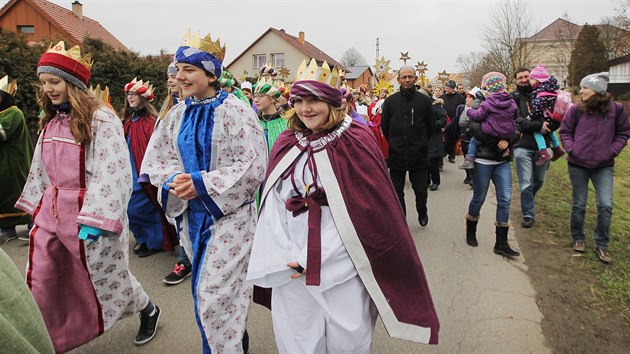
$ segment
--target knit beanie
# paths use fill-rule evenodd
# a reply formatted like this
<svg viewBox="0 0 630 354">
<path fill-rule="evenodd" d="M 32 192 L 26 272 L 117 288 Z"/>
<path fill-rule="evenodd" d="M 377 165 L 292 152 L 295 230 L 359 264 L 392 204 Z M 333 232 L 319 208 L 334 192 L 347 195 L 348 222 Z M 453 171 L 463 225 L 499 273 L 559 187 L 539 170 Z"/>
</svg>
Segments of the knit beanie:
<svg viewBox="0 0 630 354">
<path fill-rule="evenodd" d="M 496 75 L 491 75 L 493 76 L 488 77 L 485 82 L 486 91 L 487 91 L 491 93 L 501 92 L 506 90 L 505 81 L 505 77 L 503 77 Z"/>
<path fill-rule="evenodd" d="M 90 54 L 81 57 L 79 46 L 75 46 L 66 51 L 64 41 L 59 41 L 55 46 L 51 46 L 51 48 L 41 56 L 38 63 L 37 74 L 45 73 L 57 76 L 69 82 L 83 90 L 87 90 L 87 84 L 91 74 L 90 70 L 92 63 Z"/>
<path fill-rule="evenodd" d="M 457 83 L 453 80 L 448 80 L 445 84 L 445 86 L 450 88 L 455 89 L 457 85 Z"/>
<path fill-rule="evenodd" d="M 481 81 L 480 88 L 483 90 L 487 89 L 486 88 L 486 82 L 490 76 L 497 76 L 501 78 L 502 78 L 503 82 L 506 82 L 506 78 L 505 75 L 499 72 L 491 71 L 493 72 L 489 72 L 483 76 Z"/>
<path fill-rule="evenodd" d="M 547 81 L 548 80 L 550 76 L 548 72 L 544 66 L 540 65 L 536 67 L 530 72 L 530 78 L 536 79 L 538 81 L 542 83 Z"/>
<path fill-rule="evenodd" d="M 609 80 L 609 72 L 599 72 L 601 73 L 592 74 L 588 75 L 582 79 L 580 83 L 580 87 L 589 88 L 596 92 L 603 95 L 606 91 Z"/>
<path fill-rule="evenodd" d="M 174 61 L 170 63 L 167 68 L 167 75 L 176 75 L 177 73 L 177 69 L 175 65 L 175 63 Z"/>
</svg>

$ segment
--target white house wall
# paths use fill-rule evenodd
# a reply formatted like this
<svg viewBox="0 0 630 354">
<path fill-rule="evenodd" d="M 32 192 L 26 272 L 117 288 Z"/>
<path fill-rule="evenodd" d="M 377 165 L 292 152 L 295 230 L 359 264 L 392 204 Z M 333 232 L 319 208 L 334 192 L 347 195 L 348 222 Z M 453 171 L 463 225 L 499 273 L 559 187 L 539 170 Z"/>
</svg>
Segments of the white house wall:
<svg viewBox="0 0 630 354">
<path fill-rule="evenodd" d="M 253 54 L 266 54 L 267 62 L 271 62 L 271 54 L 280 53 L 284 53 L 284 59 L 285 67 L 290 70 L 290 75 L 285 79 L 290 82 L 293 81 L 298 67 L 303 60 L 308 58 L 300 51 L 292 45 L 288 43 L 274 32 L 270 31 L 249 49 L 227 68 L 237 79 L 241 77 L 244 70 L 248 71 L 248 76 L 254 77 L 258 70 L 253 68 Z"/>
</svg>

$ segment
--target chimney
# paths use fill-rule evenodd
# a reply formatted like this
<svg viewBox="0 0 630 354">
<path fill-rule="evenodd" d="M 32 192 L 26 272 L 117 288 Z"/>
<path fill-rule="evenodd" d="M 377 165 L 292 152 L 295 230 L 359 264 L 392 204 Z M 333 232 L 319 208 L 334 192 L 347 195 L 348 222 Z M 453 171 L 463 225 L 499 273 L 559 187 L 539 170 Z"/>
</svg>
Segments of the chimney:
<svg viewBox="0 0 630 354">
<path fill-rule="evenodd" d="M 72 12 L 81 20 L 83 20 L 82 8 L 82 4 L 77 0 L 72 3 Z"/>
<path fill-rule="evenodd" d="M 300 31 L 299 34 L 299 40 L 300 44 L 304 45 L 305 41 L 305 35 L 303 31 Z"/>
</svg>

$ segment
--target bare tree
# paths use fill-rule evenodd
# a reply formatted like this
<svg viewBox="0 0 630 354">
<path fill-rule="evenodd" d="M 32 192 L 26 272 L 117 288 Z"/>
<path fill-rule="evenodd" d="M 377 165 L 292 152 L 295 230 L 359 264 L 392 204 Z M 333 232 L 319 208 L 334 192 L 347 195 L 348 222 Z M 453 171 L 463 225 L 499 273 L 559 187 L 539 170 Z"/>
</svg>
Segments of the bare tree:
<svg viewBox="0 0 630 354">
<path fill-rule="evenodd" d="M 532 61 L 535 42 L 526 40 L 534 34 L 533 15 L 527 4 L 521 0 L 500 0 L 496 5 L 491 12 L 489 25 L 484 26 L 484 30 L 485 34 L 482 45 L 488 51 L 490 61 L 494 66 L 494 70 L 509 74 L 518 67 L 529 65 Z"/>
<path fill-rule="evenodd" d="M 600 30 L 600 37 L 606 48 L 608 55 L 608 59 L 611 59 L 626 55 L 630 53 L 630 0 L 618 0 L 615 10 L 616 10 L 616 14 L 611 17 L 605 17 L 597 28 Z"/>
<path fill-rule="evenodd" d="M 353 66 L 359 66 L 368 65 L 366 59 L 358 50 L 353 47 L 351 47 L 344 52 L 341 59 L 340 63 L 346 67 Z"/>
<path fill-rule="evenodd" d="M 456 60 L 457 64 L 461 67 L 462 71 L 466 76 L 471 86 L 479 86 L 481 79 L 485 73 L 494 70 L 490 62 L 488 53 L 484 52 L 472 52 L 466 55 L 459 55 Z"/>
</svg>

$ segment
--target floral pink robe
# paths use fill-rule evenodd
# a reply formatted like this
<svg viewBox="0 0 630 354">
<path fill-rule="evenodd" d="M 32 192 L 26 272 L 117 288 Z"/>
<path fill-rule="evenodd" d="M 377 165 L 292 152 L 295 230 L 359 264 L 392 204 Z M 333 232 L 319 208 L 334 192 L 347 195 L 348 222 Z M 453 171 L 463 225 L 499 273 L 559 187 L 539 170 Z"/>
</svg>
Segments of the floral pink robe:
<svg viewBox="0 0 630 354">
<path fill-rule="evenodd" d="M 148 296 L 128 268 L 128 224 L 126 208 L 131 191 L 131 177 L 130 162 L 121 122 L 112 111 L 102 108 L 94 113 L 92 126 L 93 141 L 83 145 L 76 143 L 70 131 L 69 118 L 65 113 L 60 113 L 47 124 L 38 141 L 27 182 L 16 207 L 33 215 L 35 224 L 30 234 L 29 260 L 27 266 L 27 283 L 40 309 L 56 351 L 64 352 L 88 342 L 106 331 L 119 319 L 139 311 L 148 304 Z M 105 230 L 105 234 L 89 245 L 78 238 L 79 223 Z"/>
</svg>

